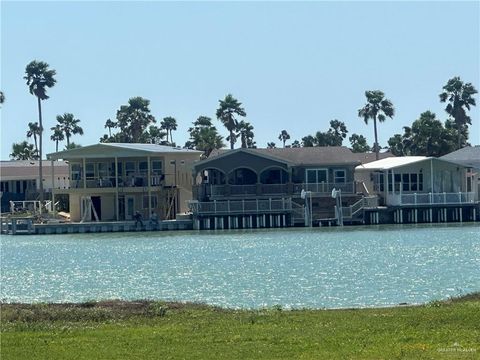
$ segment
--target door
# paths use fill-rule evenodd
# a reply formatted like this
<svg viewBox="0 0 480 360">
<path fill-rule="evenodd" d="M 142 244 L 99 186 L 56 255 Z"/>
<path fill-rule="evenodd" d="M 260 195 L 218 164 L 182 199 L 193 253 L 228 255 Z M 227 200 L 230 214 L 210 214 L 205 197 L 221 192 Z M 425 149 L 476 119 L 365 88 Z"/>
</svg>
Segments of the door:
<svg viewBox="0 0 480 360">
<path fill-rule="evenodd" d="M 125 220 L 132 220 L 134 215 L 135 209 L 135 197 L 133 196 L 126 196 L 125 199 Z"/>
<path fill-rule="evenodd" d="M 92 203 L 91 218 L 92 220 L 95 219 L 95 216 L 93 210 L 94 208 L 96 212 L 98 217 L 98 221 L 102 219 L 101 214 L 101 197 L 99 196 L 92 196 L 91 199 Z"/>
</svg>

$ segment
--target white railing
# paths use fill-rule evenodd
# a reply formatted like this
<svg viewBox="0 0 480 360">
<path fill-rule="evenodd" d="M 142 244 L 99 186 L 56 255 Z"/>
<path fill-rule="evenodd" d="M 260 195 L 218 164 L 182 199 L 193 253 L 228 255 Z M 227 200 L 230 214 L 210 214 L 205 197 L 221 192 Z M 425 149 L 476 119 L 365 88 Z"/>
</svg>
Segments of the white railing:
<svg viewBox="0 0 480 360">
<path fill-rule="evenodd" d="M 207 202 L 190 201 L 188 204 L 191 210 L 194 215 L 227 214 L 249 214 L 258 213 L 279 212 L 292 211 L 292 203 L 290 198 L 283 198 L 281 199 L 246 200 L 230 200 L 222 201 L 218 200 Z"/>
<path fill-rule="evenodd" d="M 359 200 L 355 203 L 347 207 L 342 207 L 342 209 L 343 217 L 348 218 L 350 218 L 365 208 L 373 208 L 378 207 L 378 196 L 368 196 Z"/>
<path fill-rule="evenodd" d="M 398 205 L 402 206 L 409 205 L 423 205 L 460 204 L 473 203 L 475 200 L 475 194 L 472 192 L 462 192 L 450 193 L 445 192 L 441 193 L 417 193 L 409 194 L 393 195 L 389 195 L 388 200 L 388 205 Z"/>
<path fill-rule="evenodd" d="M 323 182 L 321 183 L 312 183 L 298 184 L 294 184 L 294 193 L 300 193 L 303 189 L 306 191 L 310 191 L 313 193 L 327 194 L 331 194 L 333 189 L 340 190 L 344 193 L 348 193 L 350 194 L 354 193 L 354 182 L 346 183 L 331 183 Z"/>
</svg>

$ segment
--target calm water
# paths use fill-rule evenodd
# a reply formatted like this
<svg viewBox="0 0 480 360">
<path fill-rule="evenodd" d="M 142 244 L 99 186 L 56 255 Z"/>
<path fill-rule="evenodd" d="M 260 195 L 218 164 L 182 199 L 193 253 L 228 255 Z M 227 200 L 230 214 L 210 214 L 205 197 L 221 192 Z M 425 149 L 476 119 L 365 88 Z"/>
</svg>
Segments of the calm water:
<svg viewBox="0 0 480 360">
<path fill-rule="evenodd" d="M 49 236 L 2 236 L 1 241 L 1 300 L 11 302 L 74 302 L 97 299 L 157 299 L 204 302 L 223 306 L 250 308 L 280 304 L 285 307 L 335 308 L 342 307 L 387 306 L 404 302 L 419 303 L 480 290 L 480 225 L 392 226 L 318 229 L 299 229 L 227 232 L 179 232 L 57 235 Z"/>
</svg>

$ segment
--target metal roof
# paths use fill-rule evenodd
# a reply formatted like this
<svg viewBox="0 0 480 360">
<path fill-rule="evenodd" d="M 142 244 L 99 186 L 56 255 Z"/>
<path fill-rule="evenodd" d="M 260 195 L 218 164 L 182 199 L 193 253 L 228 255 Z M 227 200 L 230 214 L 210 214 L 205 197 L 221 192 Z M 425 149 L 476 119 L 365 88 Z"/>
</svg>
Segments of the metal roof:
<svg viewBox="0 0 480 360">
<path fill-rule="evenodd" d="M 480 144 L 475 146 L 468 146 L 450 153 L 441 157 L 440 159 L 445 160 L 456 163 L 466 166 L 470 167 L 474 167 L 480 170 Z"/>
<path fill-rule="evenodd" d="M 154 144 L 132 143 L 101 143 L 48 154 L 47 159 L 73 159 L 83 157 L 99 157 L 97 158 L 116 156 L 132 156 L 150 154 L 186 154 L 199 155 L 203 152 L 200 151 L 168 146 Z"/>
<path fill-rule="evenodd" d="M 360 165 L 355 168 L 355 170 L 387 170 L 407 165 L 426 160 L 431 158 L 424 156 L 407 156 L 403 157 L 390 157 Z"/>
</svg>

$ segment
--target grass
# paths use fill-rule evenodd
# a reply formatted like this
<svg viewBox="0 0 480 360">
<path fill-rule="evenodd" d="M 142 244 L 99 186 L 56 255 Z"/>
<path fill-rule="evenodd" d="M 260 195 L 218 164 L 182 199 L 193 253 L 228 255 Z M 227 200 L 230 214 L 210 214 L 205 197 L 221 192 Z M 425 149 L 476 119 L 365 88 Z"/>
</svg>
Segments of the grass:
<svg viewBox="0 0 480 360">
<path fill-rule="evenodd" d="M 130 302 L 114 301 L 77 304 L 1 304 L 1 359 L 176 359 L 366 359 L 480 359 L 480 292 L 442 302 L 438 301 L 419 306 L 372 309 L 319 310 L 299 310 L 283 311 L 280 307 L 258 310 L 231 310 L 199 304 L 189 304 L 143 301 Z"/>
</svg>

